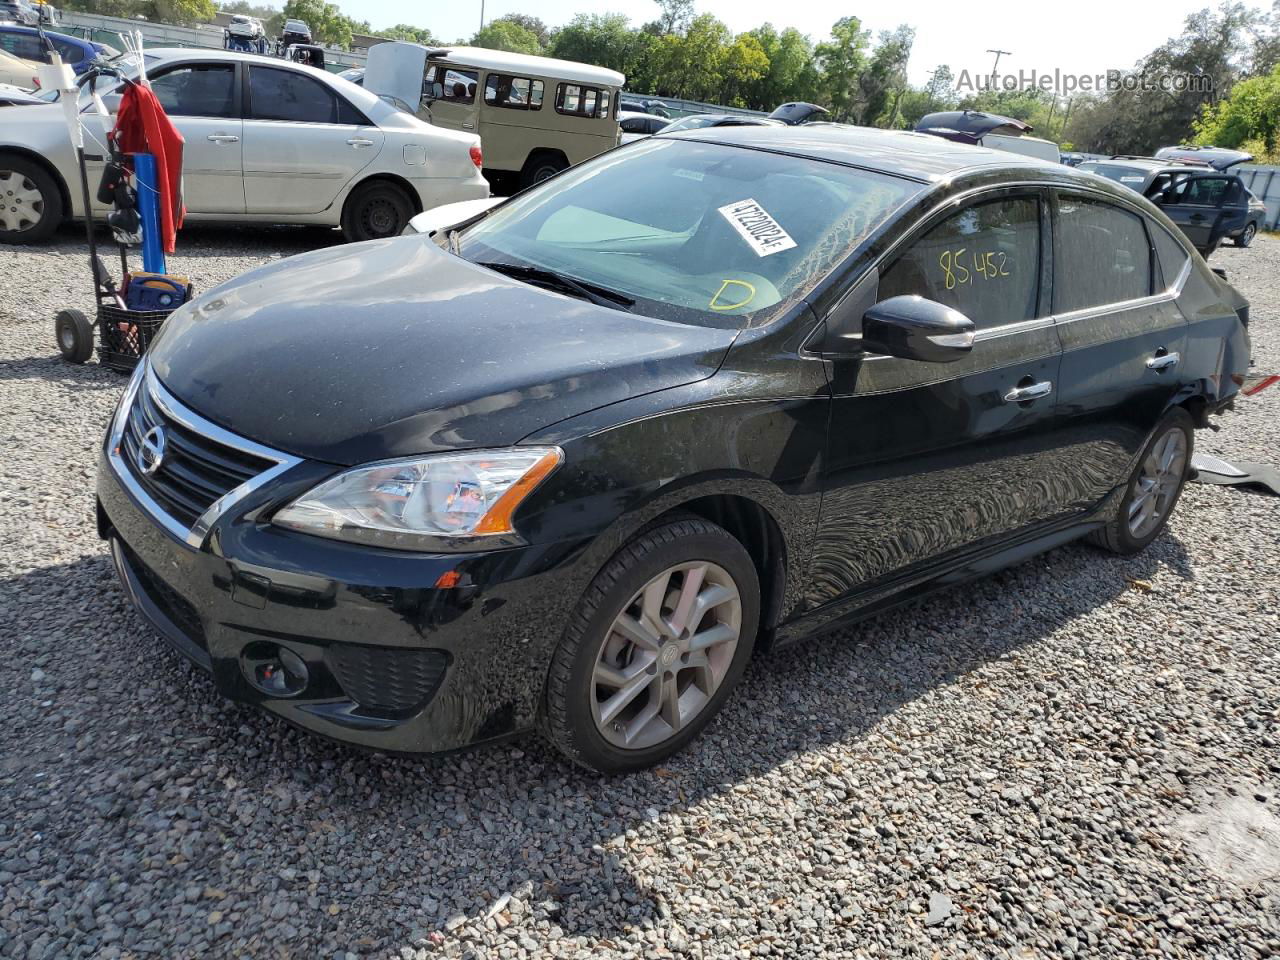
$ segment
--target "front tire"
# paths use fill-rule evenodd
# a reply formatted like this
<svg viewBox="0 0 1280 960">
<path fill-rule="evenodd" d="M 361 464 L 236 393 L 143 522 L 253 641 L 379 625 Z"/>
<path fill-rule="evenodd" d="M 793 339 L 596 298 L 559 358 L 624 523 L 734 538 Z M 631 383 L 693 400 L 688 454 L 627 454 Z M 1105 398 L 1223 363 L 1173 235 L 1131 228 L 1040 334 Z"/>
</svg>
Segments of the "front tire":
<svg viewBox="0 0 1280 960">
<path fill-rule="evenodd" d="M 415 212 L 413 202 L 402 188 L 392 183 L 378 181 L 363 185 L 354 191 L 345 205 L 342 220 L 342 230 L 345 238 L 350 242 L 355 242 L 399 236 Z"/>
<path fill-rule="evenodd" d="M 1254 222 L 1249 222 L 1238 237 L 1234 241 L 1236 246 L 1242 248 L 1246 248 L 1250 246 L 1256 236 L 1257 230 L 1257 226 Z"/>
<path fill-rule="evenodd" d="M 1115 513 L 1105 526 L 1089 535 L 1089 541 L 1115 554 L 1130 555 L 1145 549 L 1164 529 L 1177 504 L 1189 473 L 1194 446 L 1193 421 L 1185 410 L 1176 407 L 1162 418 L 1140 457 Z"/>
<path fill-rule="evenodd" d="M 11 155 L 0 155 L 0 243 L 20 244 L 42 242 L 51 236 L 62 221 L 64 212 L 61 194 L 53 177 L 41 166 L 23 157 Z"/>
<path fill-rule="evenodd" d="M 548 737 L 568 759 L 602 773 L 620 773 L 648 767 L 680 751 L 711 721 L 737 684 L 751 654 L 759 619 L 759 584 L 754 564 L 741 543 L 720 527 L 698 518 L 670 521 L 642 533 L 621 549 L 592 581 L 553 655 L 544 696 L 543 727 Z"/>
</svg>

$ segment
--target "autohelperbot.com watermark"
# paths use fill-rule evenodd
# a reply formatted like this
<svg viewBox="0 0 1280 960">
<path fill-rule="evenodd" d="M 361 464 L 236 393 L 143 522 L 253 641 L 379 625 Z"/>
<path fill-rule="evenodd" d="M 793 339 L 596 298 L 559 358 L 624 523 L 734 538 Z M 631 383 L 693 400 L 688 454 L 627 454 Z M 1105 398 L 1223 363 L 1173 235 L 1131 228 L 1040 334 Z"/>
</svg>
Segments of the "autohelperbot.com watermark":
<svg viewBox="0 0 1280 960">
<path fill-rule="evenodd" d="M 987 92 L 1009 92 L 1037 90 L 1062 96 L 1070 96 L 1076 93 L 1101 93 L 1155 91 L 1174 93 L 1189 92 L 1212 92 L 1213 80 L 1209 75 L 1186 73 L 1148 74 L 1128 71 L 1110 70 L 1100 73 L 1073 73 L 1056 68 L 1051 71 L 1040 71 L 1033 68 L 1009 72 L 972 73 L 966 69 L 961 71 L 955 82 L 955 90 L 961 94 Z"/>
</svg>

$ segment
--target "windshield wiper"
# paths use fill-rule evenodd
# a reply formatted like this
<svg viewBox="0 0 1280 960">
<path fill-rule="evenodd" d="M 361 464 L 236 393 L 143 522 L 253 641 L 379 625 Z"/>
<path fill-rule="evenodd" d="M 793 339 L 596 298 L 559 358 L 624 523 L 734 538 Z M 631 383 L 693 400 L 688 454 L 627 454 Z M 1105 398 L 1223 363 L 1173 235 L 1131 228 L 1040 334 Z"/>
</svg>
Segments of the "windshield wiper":
<svg viewBox="0 0 1280 960">
<path fill-rule="evenodd" d="M 545 286 L 558 291 L 584 299 L 601 306 L 628 311 L 636 301 L 615 291 L 579 280 L 564 274 L 538 267 L 498 262 L 478 262 L 479 265 L 511 277 L 537 285 Z"/>
</svg>

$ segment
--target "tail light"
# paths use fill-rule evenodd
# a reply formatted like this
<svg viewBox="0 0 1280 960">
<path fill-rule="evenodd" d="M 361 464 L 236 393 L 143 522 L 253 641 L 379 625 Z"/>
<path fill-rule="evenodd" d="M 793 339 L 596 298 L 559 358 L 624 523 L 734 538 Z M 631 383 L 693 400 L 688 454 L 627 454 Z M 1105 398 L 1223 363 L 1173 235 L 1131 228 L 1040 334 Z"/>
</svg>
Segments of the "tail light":
<svg viewBox="0 0 1280 960">
<path fill-rule="evenodd" d="M 478 168 L 482 168 L 483 164 L 483 156 L 481 147 L 478 145 L 474 145 L 470 147 L 470 157 L 474 165 Z"/>
</svg>

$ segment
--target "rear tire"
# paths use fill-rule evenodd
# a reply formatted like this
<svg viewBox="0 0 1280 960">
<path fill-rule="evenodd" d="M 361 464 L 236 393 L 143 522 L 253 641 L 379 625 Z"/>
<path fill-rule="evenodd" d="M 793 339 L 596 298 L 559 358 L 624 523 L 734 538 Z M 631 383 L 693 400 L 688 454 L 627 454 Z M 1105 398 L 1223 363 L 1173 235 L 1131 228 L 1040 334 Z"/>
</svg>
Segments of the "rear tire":
<svg viewBox="0 0 1280 960">
<path fill-rule="evenodd" d="M 1257 233 L 1257 226 L 1254 222 L 1249 222 L 1238 237 L 1234 241 L 1235 246 L 1242 248 L 1246 248 L 1250 246 Z"/>
<path fill-rule="evenodd" d="M 560 156 L 545 154 L 529 158 L 521 174 L 521 184 L 524 189 L 551 178 L 569 166 L 568 162 Z"/>
<path fill-rule="evenodd" d="M 20 244 L 42 242 L 52 235 L 63 219 L 64 211 L 61 193 L 53 176 L 42 166 L 23 157 L 7 154 L 0 156 L 0 243 Z"/>
<path fill-rule="evenodd" d="M 1103 528 L 1088 534 L 1088 542 L 1119 555 L 1131 555 L 1143 550 L 1163 531 L 1175 508 L 1189 474 L 1194 445 L 1193 420 L 1183 408 L 1174 408 L 1162 418 L 1143 451 L 1114 514 Z"/>
<path fill-rule="evenodd" d="M 73 308 L 68 308 L 59 312 L 55 319 L 55 331 L 59 349 L 64 359 L 71 363 L 82 364 L 92 357 L 94 346 L 93 326 L 83 312 Z"/>
<path fill-rule="evenodd" d="M 376 181 L 358 187 L 350 196 L 344 208 L 342 219 L 342 231 L 346 239 L 350 242 L 396 237 L 400 235 L 415 212 L 414 204 L 405 191 L 395 184 L 383 181 Z"/>
<path fill-rule="evenodd" d="M 759 584 L 754 564 L 742 544 L 722 528 L 697 518 L 670 521 L 640 534 L 617 553 L 589 585 L 550 662 L 541 720 L 546 737 L 571 761 L 602 773 L 619 773 L 646 768 L 680 751 L 715 717 L 736 686 L 751 654 L 759 619 Z"/>
</svg>

